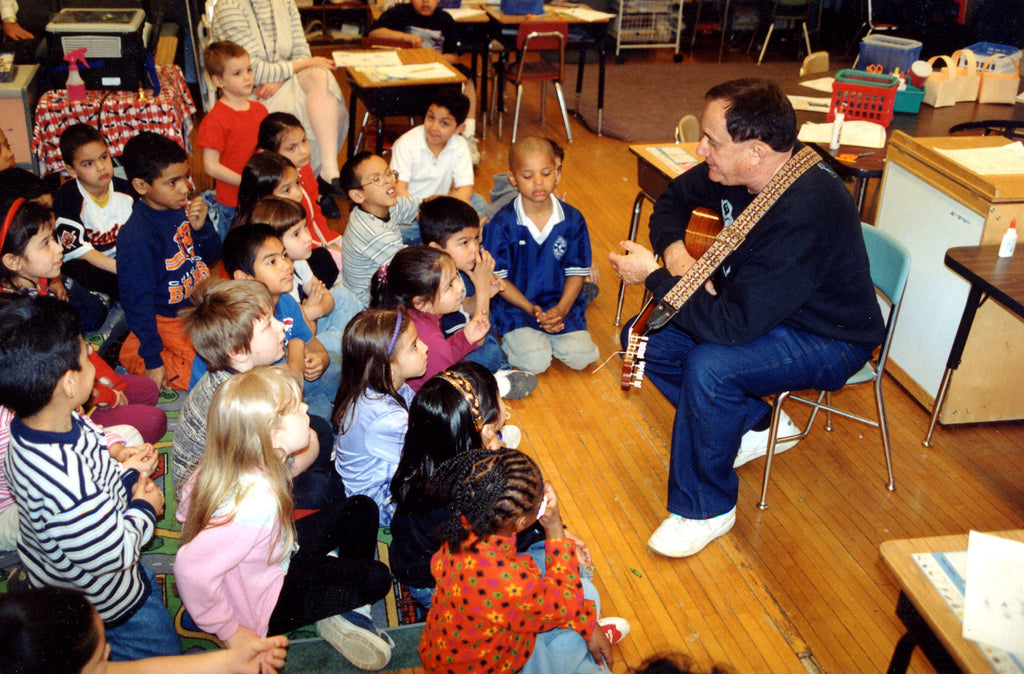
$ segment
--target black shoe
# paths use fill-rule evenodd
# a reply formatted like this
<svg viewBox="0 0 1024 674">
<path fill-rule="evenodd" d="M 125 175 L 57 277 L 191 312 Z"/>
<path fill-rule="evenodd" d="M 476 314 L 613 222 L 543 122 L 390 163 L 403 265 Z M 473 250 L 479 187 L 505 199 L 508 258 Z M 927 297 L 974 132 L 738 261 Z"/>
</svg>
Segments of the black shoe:
<svg viewBox="0 0 1024 674">
<path fill-rule="evenodd" d="M 338 178 L 333 179 L 329 182 L 324 180 L 321 176 L 317 178 L 320 195 L 328 195 L 337 199 L 348 199 L 347 191 L 343 189 Z"/>
<path fill-rule="evenodd" d="M 341 212 L 334 199 L 328 194 L 325 193 L 320 195 L 318 203 L 324 216 L 331 219 L 337 219 L 341 218 Z"/>
</svg>

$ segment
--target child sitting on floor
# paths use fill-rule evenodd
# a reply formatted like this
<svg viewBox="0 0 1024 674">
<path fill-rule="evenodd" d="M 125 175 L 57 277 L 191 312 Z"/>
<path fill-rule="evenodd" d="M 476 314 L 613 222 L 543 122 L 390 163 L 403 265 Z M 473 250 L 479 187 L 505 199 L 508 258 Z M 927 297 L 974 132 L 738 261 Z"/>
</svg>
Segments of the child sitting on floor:
<svg viewBox="0 0 1024 674">
<path fill-rule="evenodd" d="M 143 132 L 126 142 L 121 160 L 133 188 L 140 196 L 128 221 L 118 234 L 119 266 L 118 283 L 122 303 L 131 332 L 121 348 L 120 363 L 132 374 L 144 374 L 162 387 L 187 391 L 194 350 L 182 333 L 177 311 L 185 306 L 195 287 L 210 274 L 209 269 L 220 253 L 220 239 L 213 227 L 208 227 L 207 208 L 201 197 L 189 199 L 188 154 L 175 141 L 152 132 Z"/>
<path fill-rule="evenodd" d="M 379 506 L 382 526 L 390 523 L 394 508 L 389 491 L 389 486 L 399 459 L 406 431 L 409 404 L 415 394 L 406 382 L 423 374 L 427 364 L 427 346 L 418 338 L 417 329 L 402 310 L 368 309 L 357 315 L 347 327 L 343 341 L 342 374 L 332 417 L 333 424 L 338 430 L 335 448 L 335 465 L 348 495 L 361 494 L 371 497 Z"/>
<path fill-rule="evenodd" d="M 441 317 L 458 309 L 461 305 L 464 293 L 464 287 L 453 259 L 446 252 L 427 246 L 417 245 L 405 248 L 396 253 L 390 264 L 381 267 L 374 276 L 371 295 L 371 307 L 405 308 L 409 318 L 416 326 L 419 337 L 429 348 L 426 370 L 422 376 L 410 380 L 409 385 L 415 392 L 432 376 L 457 362 L 482 343 L 491 327 L 485 310 L 481 312 L 482 305 L 477 307 L 477 312 L 464 328 L 446 339 L 440 327 Z"/>
<path fill-rule="evenodd" d="M 203 51 L 203 64 L 214 85 L 220 92 L 220 97 L 200 122 L 195 143 L 202 150 L 203 166 L 207 174 L 215 180 L 215 205 L 216 217 L 212 218 L 218 233 L 223 239 L 234 220 L 238 203 L 238 187 L 243 167 L 256 150 L 259 125 L 269 112 L 262 103 L 250 99 L 254 85 L 253 73 L 248 52 L 235 42 L 219 41 L 209 44 Z"/>
<path fill-rule="evenodd" d="M 288 465 L 291 456 L 310 445 L 310 426 L 298 378 L 279 368 L 260 367 L 227 380 L 216 391 L 210 403 L 207 449 L 195 473 L 185 487 L 176 516 L 183 522 L 182 545 L 175 556 L 174 571 L 183 602 L 198 626 L 233 647 L 271 633 L 281 634 L 314 622 L 326 640 L 358 668 L 379 670 L 390 660 L 391 648 L 365 615 L 347 613 L 376 601 L 391 591 L 390 574 L 384 564 L 374 560 L 377 528 L 377 508 L 367 497 L 356 497 L 331 505 L 293 523 L 294 507 Z"/>
<path fill-rule="evenodd" d="M 565 536 L 556 496 L 550 483 L 544 483 L 536 462 L 516 450 L 471 450 L 443 463 L 431 481 L 430 495 L 450 505 L 450 516 L 436 529 L 443 543 L 430 564 L 436 587 L 420 643 L 421 659 L 426 673 L 485 669 L 532 674 L 605 672 L 604 662 L 612 666 L 611 644 L 597 621 L 598 610 L 593 601 L 585 599 L 573 542 Z M 542 573 L 531 556 L 517 554 L 514 536 L 539 521 L 545 532 L 546 568 Z"/>
<path fill-rule="evenodd" d="M 589 236 L 584 218 L 578 210 L 558 200 L 554 193 L 558 178 L 555 154 L 548 140 L 537 137 L 526 137 L 513 144 L 509 154 L 509 179 L 520 195 L 495 215 L 484 229 L 484 246 L 495 258 L 495 273 L 506 282 L 493 306 L 494 321 L 510 364 L 537 374 L 547 370 L 553 357 L 579 371 L 597 359 L 600 353 L 587 331 L 585 315 L 586 302 L 580 294 L 585 278 L 590 274 L 591 256 Z"/>
<path fill-rule="evenodd" d="M 158 517 L 163 514 L 164 496 L 149 476 L 156 463 L 147 457 L 132 457 L 123 467 L 111 459 L 103 432 L 75 410 L 85 403 L 92 391 L 95 370 L 89 360 L 87 346 L 81 336 L 79 320 L 71 306 L 52 297 L 38 296 L 0 305 L 0 403 L 15 412 L 6 464 L 8 481 L 18 507 L 19 519 L 18 552 L 31 586 L 56 585 L 80 589 L 95 606 L 106 627 L 112 660 L 178 654 L 182 648 L 154 575 L 140 563 L 140 550 L 152 537 Z"/>
<path fill-rule="evenodd" d="M 396 189 L 398 174 L 390 169 L 383 158 L 370 152 L 360 152 L 349 159 L 342 167 L 340 181 L 352 203 L 343 251 L 344 281 L 346 287 L 364 304 L 369 304 L 371 279 L 378 268 L 389 262 L 396 252 L 405 246 L 404 239 L 419 239 L 419 228 L 413 225 L 422 200 L 418 198 L 398 195 Z"/>
</svg>

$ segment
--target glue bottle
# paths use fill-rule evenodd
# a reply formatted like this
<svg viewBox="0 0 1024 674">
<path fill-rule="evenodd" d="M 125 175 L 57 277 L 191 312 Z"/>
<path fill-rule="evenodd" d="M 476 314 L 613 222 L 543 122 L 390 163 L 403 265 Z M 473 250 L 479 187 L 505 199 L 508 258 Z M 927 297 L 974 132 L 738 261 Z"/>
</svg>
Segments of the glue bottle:
<svg viewBox="0 0 1024 674">
<path fill-rule="evenodd" d="M 833 123 L 832 133 L 829 148 L 834 151 L 839 149 L 840 145 L 840 138 L 845 116 L 841 105 L 837 105 Z"/>
<path fill-rule="evenodd" d="M 80 101 L 85 99 L 86 95 L 85 84 L 80 75 L 78 69 L 79 62 L 86 67 L 90 67 L 85 59 L 85 54 L 88 48 L 84 46 L 69 52 L 64 55 L 64 60 L 68 62 L 68 67 L 69 73 L 66 86 L 69 101 Z"/>
<path fill-rule="evenodd" d="M 1016 221 L 1014 218 L 1002 239 L 998 254 L 999 258 L 1008 258 L 1013 256 L 1017 239 Z"/>
</svg>

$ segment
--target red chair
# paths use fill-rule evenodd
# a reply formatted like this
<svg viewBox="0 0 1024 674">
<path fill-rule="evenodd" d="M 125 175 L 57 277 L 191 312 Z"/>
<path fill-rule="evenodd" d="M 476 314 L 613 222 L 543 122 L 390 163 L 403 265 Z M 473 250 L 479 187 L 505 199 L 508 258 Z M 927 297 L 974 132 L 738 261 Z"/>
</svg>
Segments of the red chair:
<svg viewBox="0 0 1024 674">
<path fill-rule="evenodd" d="M 512 143 L 516 141 L 524 82 L 541 82 L 540 120 L 544 121 L 545 105 L 545 82 L 553 81 L 569 143 L 572 139 L 567 111 L 560 83 L 564 75 L 565 47 L 568 37 L 568 27 L 565 22 L 551 21 L 529 21 L 521 24 L 518 30 L 516 61 L 504 67 L 504 80 L 516 85 L 516 101 L 514 115 Z M 544 59 L 540 52 L 557 50 L 559 56 L 557 65 Z M 498 122 L 498 138 L 502 139 L 503 105 L 500 106 Z"/>
</svg>

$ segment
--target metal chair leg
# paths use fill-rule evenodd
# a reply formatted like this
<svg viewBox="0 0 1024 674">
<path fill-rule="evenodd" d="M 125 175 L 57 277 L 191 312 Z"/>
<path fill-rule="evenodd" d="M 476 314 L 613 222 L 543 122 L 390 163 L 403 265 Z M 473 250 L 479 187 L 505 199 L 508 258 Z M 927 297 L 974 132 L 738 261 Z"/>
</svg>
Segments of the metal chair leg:
<svg viewBox="0 0 1024 674">
<path fill-rule="evenodd" d="M 520 115 L 523 90 L 523 85 L 521 84 L 517 84 L 515 109 L 514 114 L 512 138 L 511 141 L 513 145 L 517 139 L 518 124 Z"/>
<path fill-rule="evenodd" d="M 635 242 L 638 235 L 638 230 L 643 203 L 648 198 L 644 191 L 640 191 L 634 201 L 633 211 L 628 234 L 628 240 Z M 621 325 L 621 316 L 626 284 L 620 280 L 619 288 L 617 309 L 614 322 L 615 327 Z"/>
<path fill-rule="evenodd" d="M 774 29 L 774 20 L 770 25 L 757 62 L 757 66 L 761 64 L 764 55 Z"/>
<path fill-rule="evenodd" d="M 876 404 L 878 415 L 878 425 L 882 440 L 888 476 L 888 481 L 886 486 L 889 491 L 895 491 L 896 488 L 892 463 L 890 439 L 885 408 L 884 399 L 882 391 L 882 372 L 878 372 L 874 381 Z"/>
<path fill-rule="evenodd" d="M 769 433 L 768 443 L 761 495 L 757 507 L 762 510 L 767 509 L 766 495 L 770 476 L 771 465 L 775 454 L 776 444 L 783 406 L 784 403 L 792 393 L 787 391 L 779 394 L 774 401 Z"/>
<path fill-rule="evenodd" d="M 542 123 L 545 121 L 546 113 L 546 82 L 542 81 L 540 83 L 540 120 Z"/>
<path fill-rule="evenodd" d="M 361 150 L 364 139 L 364 129 L 370 118 L 370 114 L 367 110 L 364 115 L 354 146 L 357 150 Z"/>
<path fill-rule="evenodd" d="M 562 89 L 559 81 L 554 82 L 557 97 L 559 102 L 560 108 L 567 135 L 568 142 L 572 142 L 573 139 L 570 128 L 568 115 Z"/>
</svg>

